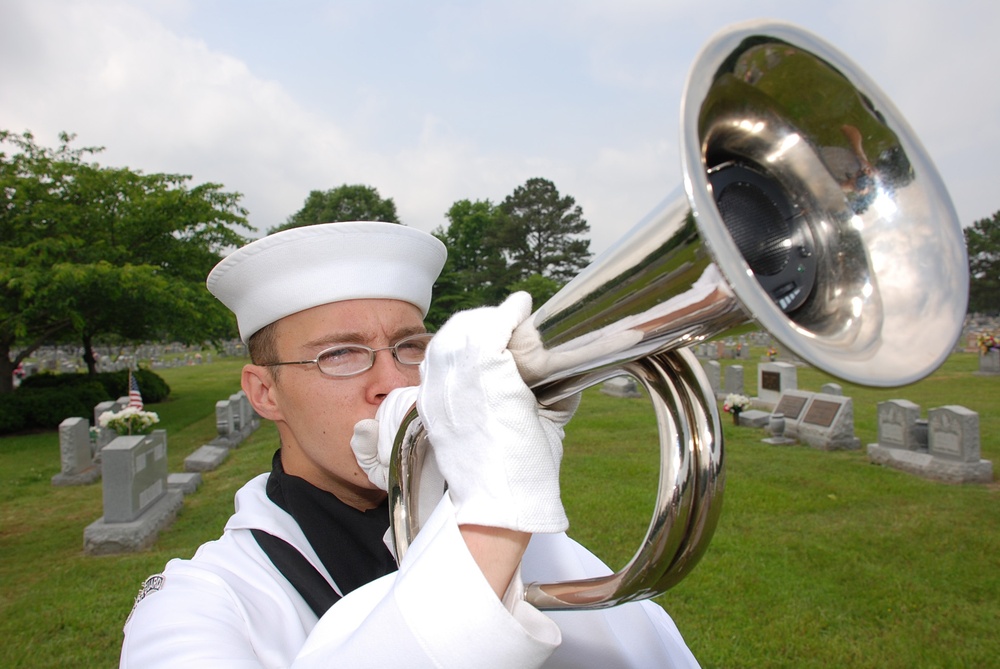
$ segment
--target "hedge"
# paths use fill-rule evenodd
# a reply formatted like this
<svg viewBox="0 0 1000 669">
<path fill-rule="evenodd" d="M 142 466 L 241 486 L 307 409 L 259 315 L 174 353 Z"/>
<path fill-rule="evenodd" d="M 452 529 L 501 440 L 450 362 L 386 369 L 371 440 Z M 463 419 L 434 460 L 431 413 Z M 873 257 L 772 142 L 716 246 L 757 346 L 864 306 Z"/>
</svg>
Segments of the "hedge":
<svg viewBox="0 0 1000 669">
<path fill-rule="evenodd" d="M 0 435 L 34 429 L 56 429 L 65 418 L 79 416 L 92 420 L 94 406 L 103 401 L 118 399 L 128 394 L 128 371 L 100 373 L 96 375 L 76 374 L 39 374 L 26 378 L 18 389 L 12 393 L 0 395 Z M 150 404 L 162 401 L 169 396 L 170 389 L 164 380 L 152 371 L 141 369 L 133 372 L 137 379 L 144 402 Z"/>
</svg>

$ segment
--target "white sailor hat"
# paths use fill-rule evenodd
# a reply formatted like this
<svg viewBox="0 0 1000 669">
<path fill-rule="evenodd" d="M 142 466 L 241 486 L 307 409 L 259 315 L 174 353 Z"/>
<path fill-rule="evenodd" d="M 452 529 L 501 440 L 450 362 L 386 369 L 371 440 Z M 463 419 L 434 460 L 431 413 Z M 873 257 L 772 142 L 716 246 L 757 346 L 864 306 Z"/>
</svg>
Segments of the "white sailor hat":
<svg viewBox="0 0 1000 669">
<path fill-rule="evenodd" d="M 433 284 L 443 267 L 447 254 L 444 244 L 432 235 L 403 225 L 380 222 L 337 222 L 299 227 L 272 234 L 242 247 L 222 260 L 207 277 L 208 290 L 236 314 L 241 339 L 245 342 L 258 330 L 284 317 L 319 305 L 353 299 L 396 299 L 416 305 L 425 316 L 430 304 Z"/>
</svg>

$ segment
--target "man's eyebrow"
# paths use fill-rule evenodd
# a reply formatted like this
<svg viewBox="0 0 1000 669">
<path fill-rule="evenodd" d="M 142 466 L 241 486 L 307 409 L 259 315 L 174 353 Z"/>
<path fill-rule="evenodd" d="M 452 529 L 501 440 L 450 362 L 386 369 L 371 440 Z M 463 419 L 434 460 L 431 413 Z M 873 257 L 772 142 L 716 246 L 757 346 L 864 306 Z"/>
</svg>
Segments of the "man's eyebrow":
<svg viewBox="0 0 1000 669">
<path fill-rule="evenodd" d="M 304 348 L 319 351 L 337 344 L 359 344 L 369 346 L 372 341 L 378 338 L 370 333 L 355 332 L 343 332 L 328 334 L 305 343 Z M 389 344 L 394 344 L 407 337 L 417 334 L 422 334 L 426 332 L 426 328 L 421 325 L 415 326 L 403 327 L 393 332 Z"/>
</svg>

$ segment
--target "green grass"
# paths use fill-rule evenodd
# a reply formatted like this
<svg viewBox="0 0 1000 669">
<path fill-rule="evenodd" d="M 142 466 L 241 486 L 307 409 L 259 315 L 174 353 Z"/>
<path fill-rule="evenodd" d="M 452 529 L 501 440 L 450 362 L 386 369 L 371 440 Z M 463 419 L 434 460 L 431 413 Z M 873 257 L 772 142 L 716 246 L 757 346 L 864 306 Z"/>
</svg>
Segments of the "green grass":
<svg viewBox="0 0 1000 669">
<path fill-rule="evenodd" d="M 781 447 L 763 445 L 761 430 L 733 427 L 723 414 L 727 450 L 725 503 L 719 526 L 704 558 L 685 581 L 657 599 L 671 614 L 704 667 L 995 667 L 1000 653 L 1000 485 L 955 486 L 931 482 L 868 463 L 863 451 L 823 452 L 801 446 Z M 101 487 L 53 488 L 49 479 L 59 470 L 58 437 L 53 433 L 0 438 L 0 654 L 0 667 L 115 666 L 123 623 L 141 581 L 174 557 L 189 557 L 200 543 L 217 537 L 232 510 L 232 495 L 248 478 L 267 469 L 278 439 L 267 422 L 217 470 L 206 474 L 200 491 L 186 498 L 181 515 L 148 552 L 96 558 L 82 554 L 83 530 L 101 515 Z M 644 533 L 654 495 L 657 450 L 652 416 L 645 401 L 611 398 L 591 389 L 567 433 L 563 480 L 572 533 L 616 568 L 627 562 Z M 911 399 L 924 409 L 955 403 L 979 412 L 983 456 L 1000 468 L 1000 378 L 975 376 L 976 356 L 958 353 L 928 380 L 900 390 L 872 390 L 841 384 L 854 401 L 856 431 L 863 445 L 875 441 L 877 401 L 893 398 Z M 239 360 L 162 371 L 173 392 L 171 401 L 154 406 L 169 434 L 170 471 L 181 471 L 184 457 L 214 436 L 214 403 L 239 389 Z M 799 388 L 815 390 L 830 378 L 800 367 Z M 747 394 L 755 394 L 756 361 L 744 362 Z"/>
</svg>

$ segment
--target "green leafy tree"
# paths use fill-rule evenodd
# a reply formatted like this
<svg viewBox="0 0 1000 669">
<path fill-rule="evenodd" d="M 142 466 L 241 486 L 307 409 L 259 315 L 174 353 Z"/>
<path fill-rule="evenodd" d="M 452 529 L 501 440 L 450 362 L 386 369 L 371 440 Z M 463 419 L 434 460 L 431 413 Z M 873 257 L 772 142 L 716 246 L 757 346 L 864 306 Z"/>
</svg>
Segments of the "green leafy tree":
<svg viewBox="0 0 1000 669">
<path fill-rule="evenodd" d="M 510 292 L 523 291 L 528 292 L 532 297 L 533 309 L 537 309 L 549 299 L 557 293 L 562 286 L 559 282 L 549 277 L 545 277 L 538 274 L 534 274 L 515 283 L 510 286 Z"/>
<path fill-rule="evenodd" d="M 996 314 L 1000 313 L 1000 210 L 990 218 L 982 219 L 964 230 L 969 260 L 970 282 L 969 312 Z"/>
<path fill-rule="evenodd" d="M 430 324 L 436 326 L 444 322 L 452 313 L 498 301 L 503 298 L 509 277 L 502 250 L 498 246 L 498 235 L 502 228 L 504 217 L 502 210 L 488 200 L 480 201 L 460 200 L 452 205 L 446 215 L 449 221 L 447 228 L 440 227 L 433 232 L 448 248 L 448 258 L 434 289 L 435 299 L 427 319 Z"/>
<path fill-rule="evenodd" d="M 589 240 L 579 237 L 589 232 L 589 225 L 583 217 L 581 209 L 571 196 L 561 196 L 552 182 L 541 178 L 531 178 L 506 198 L 500 206 L 506 216 L 501 242 L 517 282 L 533 275 L 549 278 L 560 284 L 567 282 L 590 262 Z"/>
<path fill-rule="evenodd" d="M 288 218 L 286 222 L 269 230 L 269 234 L 292 228 L 322 223 L 350 221 L 380 221 L 400 224 L 394 201 L 390 198 L 382 198 L 374 187 L 362 185 L 345 185 L 325 191 L 313 190 L 308 195 L 302 208 Z"/>
<path fill-rule="evenodd" d="M 102 340 L 137 341 L 171 339 L 191 343 L 231 336 L 234 331 L 231 315 L 204 290 L 204 278 L 225 249 L 247 241 L 236 229 L 250 229 L 236 193 L 225 193 L 217 183 L 188 187 L 189 176 L 164 174 L 147 175 L 125 168 L 107 168 L 86 160 L 101 149 L 71 147 L 72 135 L 60 134 L 60 145 L 54 149 L 37 145 L 29 132 L 19 135 L 0 130 L 0 187 L 4 203 L 0 211 L 0 393 L 12 390 L 11 371 L 42 344 L 66 341 L 82 343 L 90 372 L 96 371 L 92 346 Z"/>
</svg>

